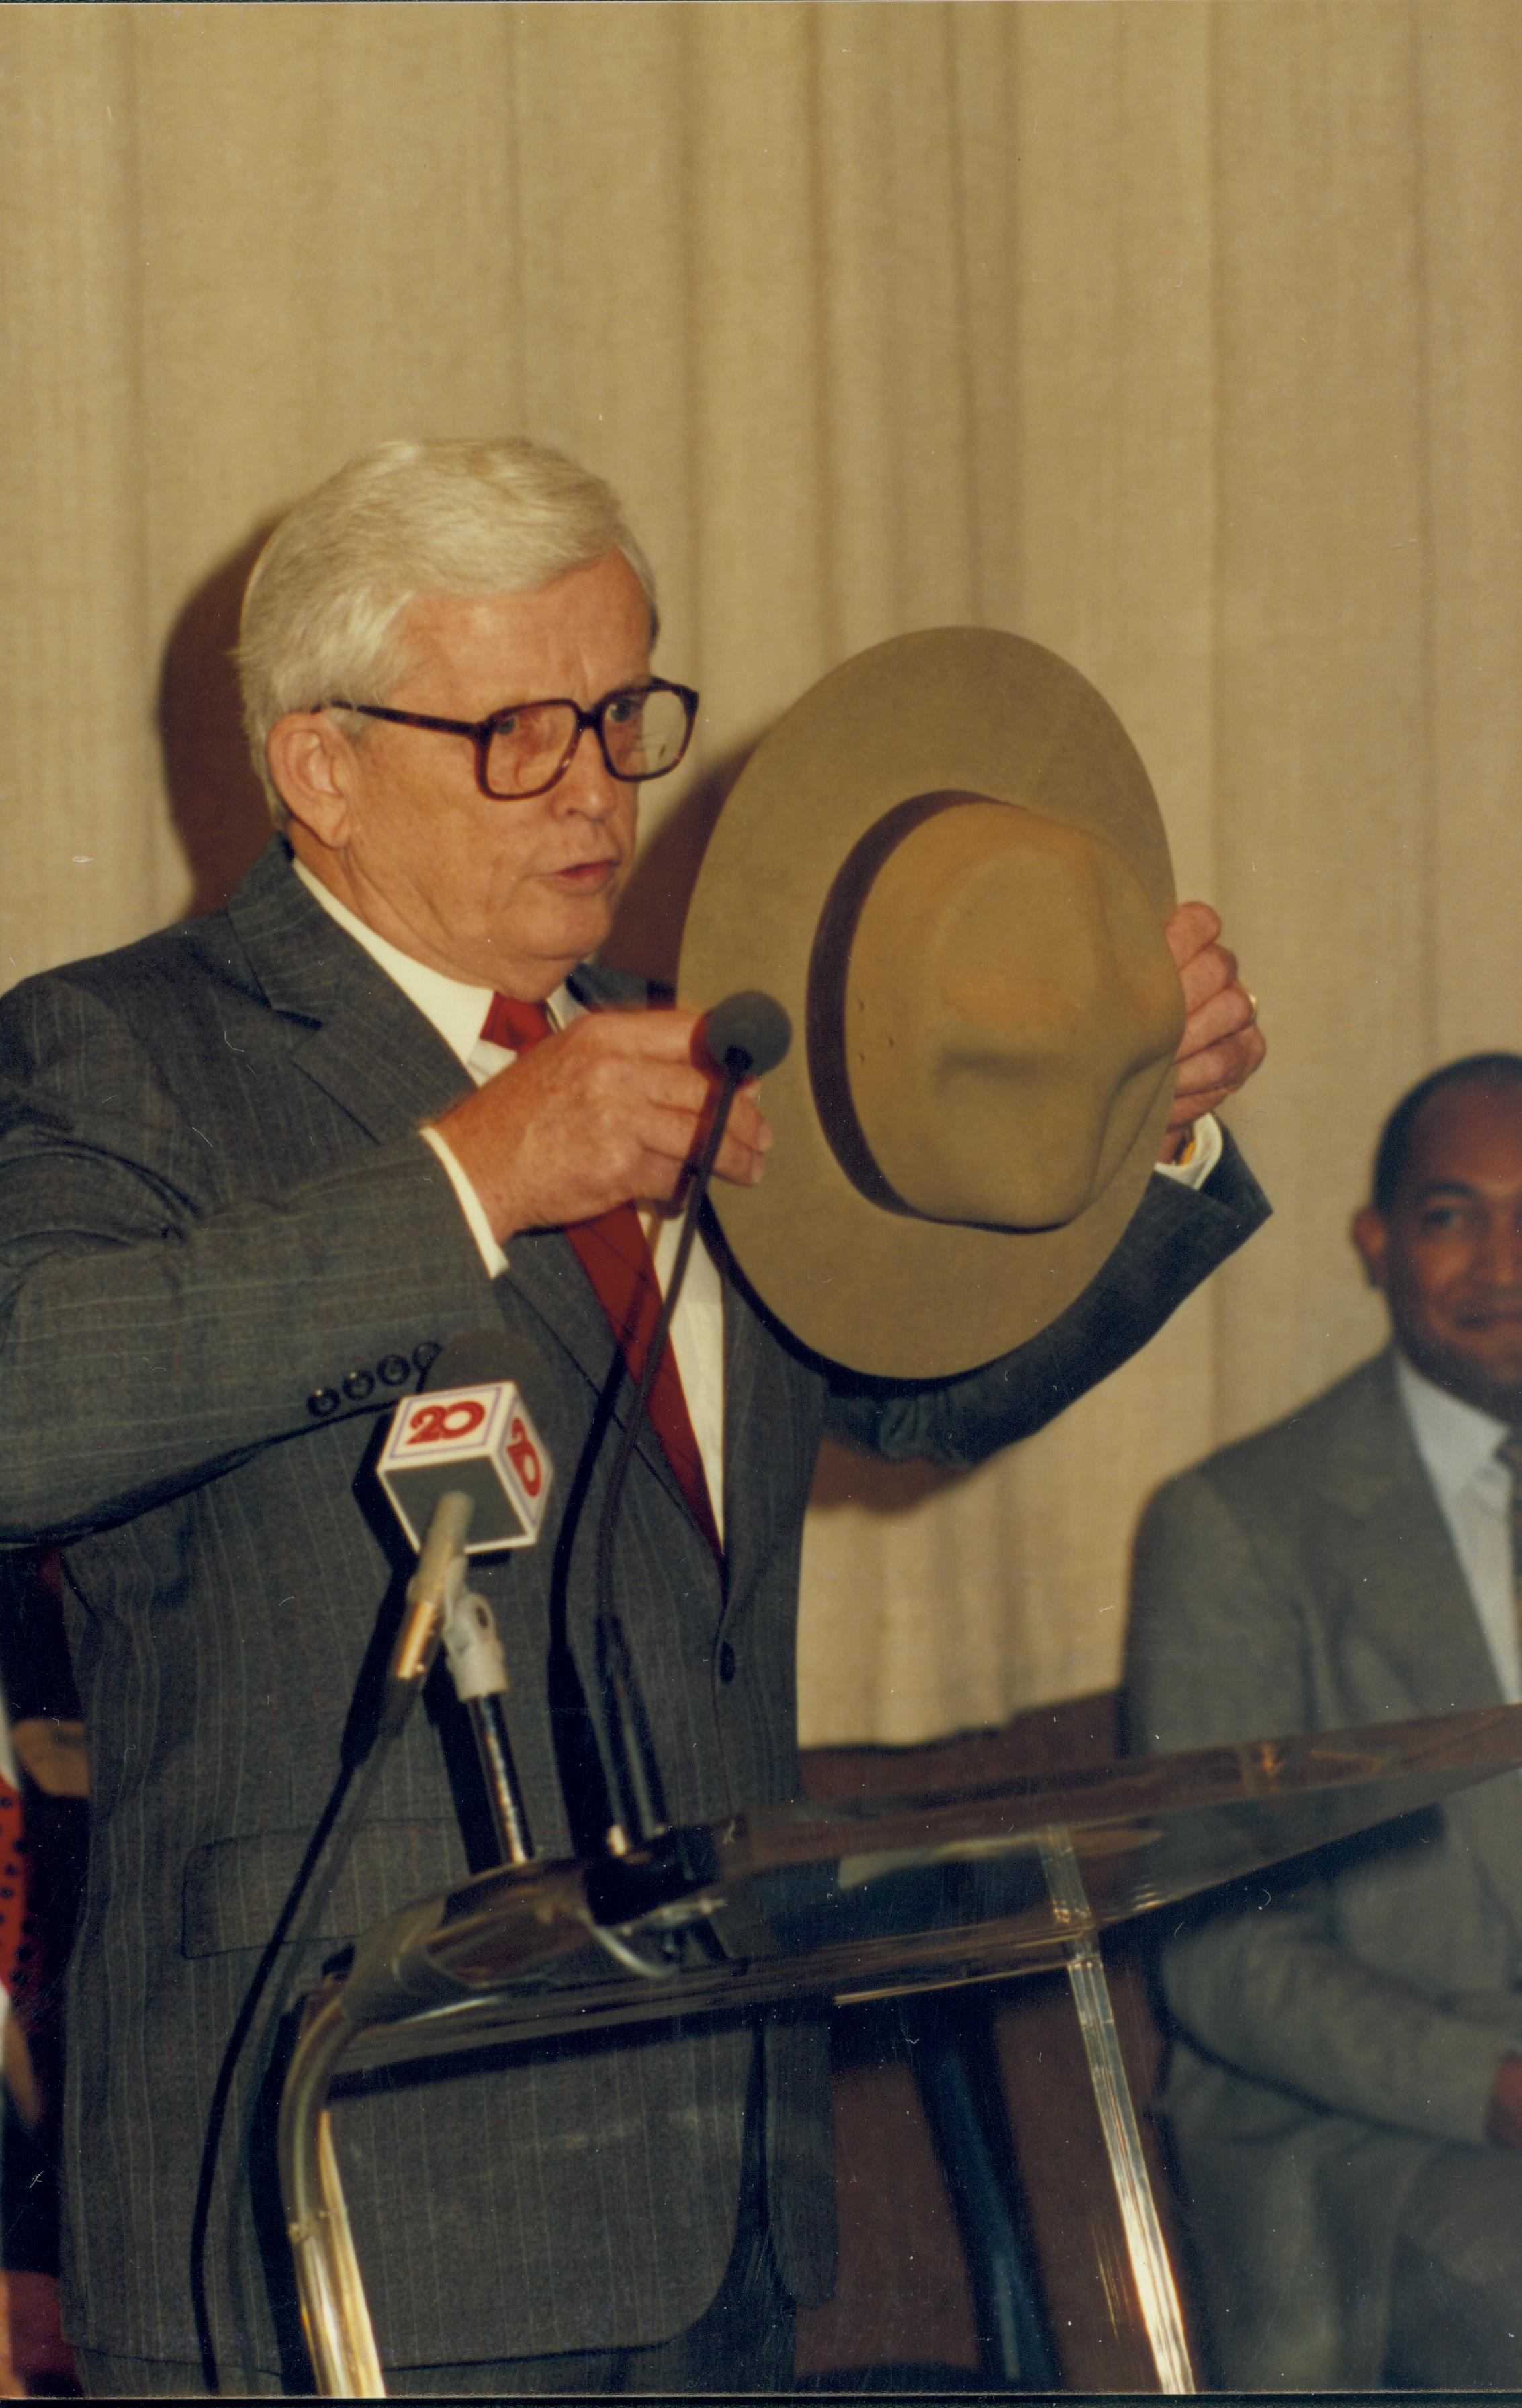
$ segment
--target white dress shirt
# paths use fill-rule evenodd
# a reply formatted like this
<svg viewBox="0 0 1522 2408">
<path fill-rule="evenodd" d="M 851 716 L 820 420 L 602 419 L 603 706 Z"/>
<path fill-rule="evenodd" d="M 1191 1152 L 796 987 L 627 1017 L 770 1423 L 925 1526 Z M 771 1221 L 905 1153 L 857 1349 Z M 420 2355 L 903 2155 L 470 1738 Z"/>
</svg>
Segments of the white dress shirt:
<svg viewBox="0 0 1522 2408">
<path fill-rule="evenodd" d="M 481 1034 L 492 998 L 492 989 L 455 979 L 414 959 L 376 933 L 343 903 L 298 859 L 294 871 L 323 909 L 359 943 L 428 1020 L 479 1087 L 517 1057 L 512 1051 L 489 1042 Z M 716 1527 L 723 1538 L 724 1388 L 723 1304 L 720 1274 L 704 1246 L 695 1244 L 670 1330 L 670 1340 L 705 1473 Z M 471 1182 L 438 1130 L 425 1125 L 419 1133 L 437 1154 L 453 1186 L 489 1276 L 497 1277 L 509 1267 Z M 1224 1140 L 1213 1114 L 1197 1121 L 1186 1162 L 1156 1166 L 1163 1174 L 1195 1189 L 1203 1184 L 1220 1158 Z M 680 1239 L 681 1216 L 644 1210 L 641 1218 L 664 1295 Z M 547 1008 L 553 1025 L 563 1027 L 582 1010 L 564 985 L 549 998 Z"/>
<path fill-rule="evenodd" d="M 1494 1667 L 1502 1698 L 1513 1704 L 1522 1699 L 1510 1525 L 1512 1476 L 1494 1455 L 1509 1426 L 1437 1386 L 1397 1354 L 1397 1386 L 1419 1453 L 1434 1486 Z"/>
</svg>

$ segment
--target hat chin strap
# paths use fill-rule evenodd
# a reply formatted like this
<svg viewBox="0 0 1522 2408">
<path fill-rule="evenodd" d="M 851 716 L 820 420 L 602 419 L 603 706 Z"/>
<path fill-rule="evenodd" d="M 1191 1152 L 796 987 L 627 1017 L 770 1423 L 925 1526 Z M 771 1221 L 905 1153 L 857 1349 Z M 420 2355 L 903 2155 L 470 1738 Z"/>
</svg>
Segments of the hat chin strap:
<svg viewBox="0 0 1522 2408">
<path fill-rule="evenodd" d="M 1182 992 L 1156 908 L 1119 850 L 1088 831 L 1016 805 L 959 793 L 918 797 L 873 829 L 869 857 L 848 864 L 835 893 L 854 903 L 854 925 L 841 929 L 839 910 L 823 917 L 810 1000 L 810 1061 L 822 1121 L 847 1176 L 883 1208 L 940 1222 L 1030 1232 L 1064 1226 L 1088 1210 L 1126 1159 L 1166 1079 L 1184 1018 Z M 846 969 L 829 982 L 820 958 L 828 944 Z"/>
</svg>

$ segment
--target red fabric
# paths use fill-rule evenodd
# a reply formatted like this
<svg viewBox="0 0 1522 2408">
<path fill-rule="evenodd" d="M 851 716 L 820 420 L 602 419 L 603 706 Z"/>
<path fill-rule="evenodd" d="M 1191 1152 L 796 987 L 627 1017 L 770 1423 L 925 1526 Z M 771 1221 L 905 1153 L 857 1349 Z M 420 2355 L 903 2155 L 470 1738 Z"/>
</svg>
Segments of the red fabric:
<svg viewBox="0 0 1522 2408">
<path fill-rule="evenodd" d="M 564 1232 L 582 1262 L 624 1354 L 630 1379 L 638 1389 L 662 1302 L 659 1283 L 638 1212 L 630 1202 L 586 1222 L 567 1226 Z M 661 1351 L 645 1410 L 691 1512 L 716 1556 L 723 1556 L 704 1470 L 670 1342 Z M 482 1033 L 487 1041 L 523 1053 L 553 1032 L 543 1006 L 496 995 L 489 1009 Z"/>
<path fill-rule="evenodd" d="M 0 2397 L 79 2397 L 80 2389 L 72 2351 L 63 2335 L 57 2278 L 41 2272 L 11 2269 L 0 2273 Z"/>
<path fill-rule="evenodd" d="M 36 1934 L 28 1925 L 28 1885 L 21 1796 L 0 1774 L 0 1984 L 19 2005 L 36 1985 L 37 1967 Z"/>
</svg>

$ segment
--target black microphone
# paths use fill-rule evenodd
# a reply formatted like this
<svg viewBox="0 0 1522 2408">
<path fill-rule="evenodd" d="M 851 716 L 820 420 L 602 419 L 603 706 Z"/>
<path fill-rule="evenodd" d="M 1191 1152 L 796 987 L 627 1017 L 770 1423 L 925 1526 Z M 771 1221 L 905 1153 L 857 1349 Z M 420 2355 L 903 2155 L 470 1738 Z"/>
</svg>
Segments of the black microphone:
<svg viewBox="0 0 1522 2408">
<path fill-rule="evenodd" d="M 598 1668 L 621 1819 L 612 1845 L 645 1844 L 667 1829 L 667 1816 L 654 1748 L 620 1617 L 613 1603 L 613 1541 L 623 1489 L 634 1444 L 685 1278 L 696 1232 L 737 1088 L 746 1077 L 764 1075 L 783 1060 L 792 1040 L 791 1020 L 782 1005 L 762 991 L 742 991 L 724 999 L 702 1016 L 694 1036 L 694 1059 L 709 1062 L 720 1080 L 700 1156 L 686 1195 L 682 1226 L 666 1295 L 651 1340 L 640 1381 L 624 1427 L 603 1500 L 598 1534 L 596 1625 Z"/>
<path fill-rule="evenodd" d="M 732 1072 L 737 1079 L 765 1075 L 784 1058 L 792 1039 L 790 1016 L 780 1003 L 765 992 L 753 990 L 735 993 L 711 1008 L 699 1022 L 696 1039 L 717 1070 Z"/>
</svg>

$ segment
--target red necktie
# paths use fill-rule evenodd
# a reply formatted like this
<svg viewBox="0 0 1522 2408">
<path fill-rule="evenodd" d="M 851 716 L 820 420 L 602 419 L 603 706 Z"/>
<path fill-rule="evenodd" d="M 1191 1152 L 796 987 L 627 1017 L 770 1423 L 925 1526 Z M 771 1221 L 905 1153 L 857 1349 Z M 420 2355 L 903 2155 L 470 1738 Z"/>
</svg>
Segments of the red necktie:
<svg viewBox="0 0 1522 2408">
<path fill-rule="evenodd" d="M 662 1302 L 661 1289 L 638 1212 L 630 1202 L 589 1221 L 566 1227 L 564 1232 L 581 1260 L 625 1358 L 629 1378 L 638 1389 Z M 695 1521 L 721 1561 L 722 1548 L 711 1509 L 707 1482 L 670 1342 L 662 1349 L 647 1400 L 646 1412 Z M 544 1007 L 498 995 L 494 997 L 481 1033 L 485 1040 L 521 1054 L 552 1033 Z"/>
</svg>

